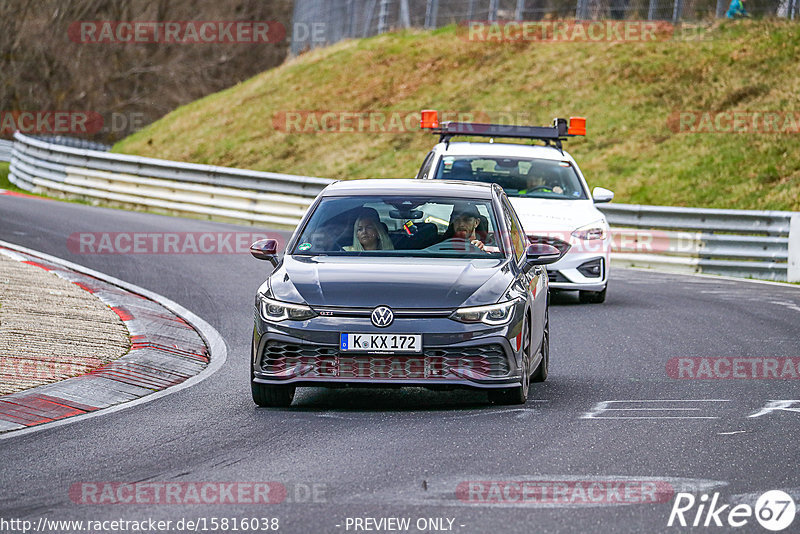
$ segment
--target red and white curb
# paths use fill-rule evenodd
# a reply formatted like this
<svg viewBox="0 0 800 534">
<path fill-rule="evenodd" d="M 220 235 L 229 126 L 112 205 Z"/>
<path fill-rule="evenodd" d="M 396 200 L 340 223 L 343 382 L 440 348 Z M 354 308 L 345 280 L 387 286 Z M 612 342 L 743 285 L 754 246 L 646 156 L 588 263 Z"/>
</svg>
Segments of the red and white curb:
<svg viewBox="0 0 800 534">
<path fill-rule="evenodd" d="M 0 189 L 0 196 L 8 196 L 26 198 L 30 198 L 42 200 L 52 200 L 47 198 L 30 194 L 21 193 L 19 192 L 6 190 L 4 189 Z"/>
<path fill-rule="evenodd" d="M 227 350 L 223 339 L 213 327 L 186 309 L 162 296 L 114 278 L 54 257 L 0 241 L 0 254 L 50 271 L 92 293 L 118 315 L 130 332 L 132 345 L 129 353 L 84 375 L 0 397 L 0 439 L 115 411 L 146 402 L 188 387 L 208 377 L 221 367 L 227 356 Z"/>
</svg>

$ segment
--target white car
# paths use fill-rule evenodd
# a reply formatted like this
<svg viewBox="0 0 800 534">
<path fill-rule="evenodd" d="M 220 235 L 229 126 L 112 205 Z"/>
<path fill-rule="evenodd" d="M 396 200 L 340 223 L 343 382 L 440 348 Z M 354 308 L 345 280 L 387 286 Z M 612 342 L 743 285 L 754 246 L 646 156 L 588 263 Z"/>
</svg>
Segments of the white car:
<svg viewBox="0 0 800 534">
<path fill-rule="evenodd" d="M 584 135 L 586 121 L 571 119 L 569 127 L 565 119 L 557 119 L 552 127 L 509 126 L 463 123 L 444 123 L 440 125 L 429 110 L 423 113 L 422 126 L 440 134 L 440 141 L 426 157 L 416 178 L 421 179 L 443 179 L 497 183 L 505 190 L 531 242 L 544 242 L 569 251 L 558 261 L 547 267 L 551 289 L 578 290 L 581 302 L 598 303 L 605 301 L 609 276 L 611 237 L 606 217 L 595 207 L 596 203 L 611 202 L 614 193 L 598 186 L 591 192 L 576 162 L 561 146 L 561 142 L 570 135 Z M 547 142 L 544 146 L 493 142 L 495 138 L 539 139 Z M 452 136 L 473 136 L 490 137 L 492 142 L 450 142 Z"/>
</svg>

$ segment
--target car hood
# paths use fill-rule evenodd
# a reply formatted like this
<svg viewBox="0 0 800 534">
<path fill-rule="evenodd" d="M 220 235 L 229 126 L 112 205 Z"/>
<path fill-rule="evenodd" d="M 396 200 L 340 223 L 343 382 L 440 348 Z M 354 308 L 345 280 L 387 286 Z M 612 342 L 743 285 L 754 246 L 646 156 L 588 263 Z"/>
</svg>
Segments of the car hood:
<svg viewBox="0 0 800 534">
<path fill-rule="evenodd" d="M 513 278 L 506 260 L 492 259 L 396 258 L 324 256 L 286 256 L 280 266 L 270 277 L 270 286 L 274 298 L 288 302 L 305 303 L 314 306 L 370 307 L 385 305 L 395 308 L 431 308 L 438 309 L 494 303 L 505 293 Z"/>
<path fill-rule="evenodd" d="M 601 219 L 605 220 L 604 215 L 596 208 L 591 200 L 565 200 L 513 197 L 508 197 L 518 216 L 527 234 L 540 234 L 552 232 L 564 232 L 568 234 L 577 228 Z"/>
</svg>

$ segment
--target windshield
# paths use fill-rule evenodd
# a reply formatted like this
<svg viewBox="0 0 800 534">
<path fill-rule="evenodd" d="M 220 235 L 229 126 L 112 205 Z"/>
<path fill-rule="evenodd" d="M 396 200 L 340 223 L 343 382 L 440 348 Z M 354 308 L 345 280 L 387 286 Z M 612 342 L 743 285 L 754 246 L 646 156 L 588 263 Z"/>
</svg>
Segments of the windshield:
<svg viewBox="0 0 800 534">
<path fill-rule="evenodd" d="M 390 196 L 361 196 L 357 197 L 324 197 L 311 215 L 291 253 L 298 255 L 360 255 L 477 258 L 504 258 L 491 201 L 442 198 L 417 198 Z"/>
<path fill-rule="evenodd" d="M 544 159 L 520 158 L 493 156 L 443 156 L 435 175 L 435 179 L 445 179 L 496 183 L 501 186 L 509 197 L 528 197 L 575 200 L 588 198 L 577 173 L 570 162 Z"/>
</svg>

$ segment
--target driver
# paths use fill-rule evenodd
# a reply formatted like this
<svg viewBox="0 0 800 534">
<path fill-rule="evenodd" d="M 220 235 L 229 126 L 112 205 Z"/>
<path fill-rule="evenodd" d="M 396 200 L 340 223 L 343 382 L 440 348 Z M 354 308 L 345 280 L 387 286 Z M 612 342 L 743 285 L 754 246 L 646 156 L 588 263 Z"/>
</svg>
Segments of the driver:
<svg viewBox="0 0 800 534">
<path fill-rule="evenodd" d="M 480 213 L 475 205 L 471 203 L 466 202 L 458 204 L 455 204 L 451 216 L 450 228 L 445 234 L 445 240 L 453 237 L 463 239 L 483 251 L 486 245 L 476 236 L 476 231 L 481 221 Z"/>
<path fill-rule="evenodd" d="M 540 191 L 550 193 L 563 194 L 564 192 L 562 187 L 556 183 L 553 182 L 549 183 L 543 177 L 529 174 L 527 178 L 527 187 L 519 191 L 519 195 L 525 195 L 536 191 Z"/>
</svg>

